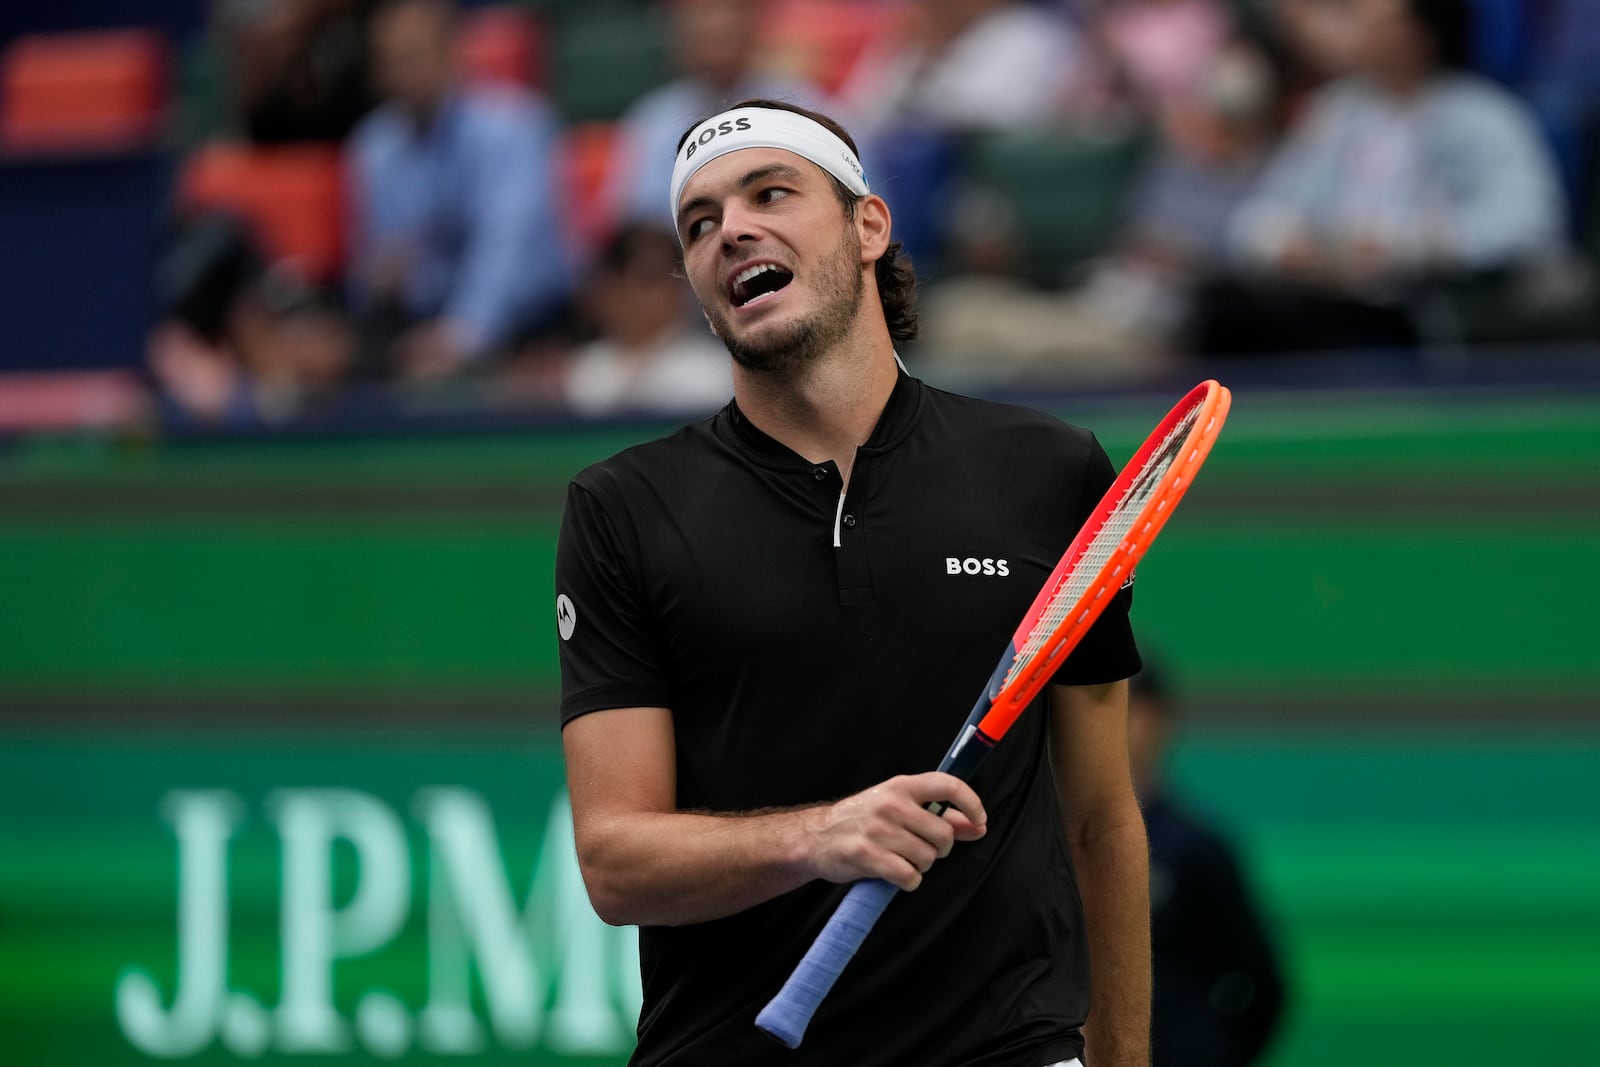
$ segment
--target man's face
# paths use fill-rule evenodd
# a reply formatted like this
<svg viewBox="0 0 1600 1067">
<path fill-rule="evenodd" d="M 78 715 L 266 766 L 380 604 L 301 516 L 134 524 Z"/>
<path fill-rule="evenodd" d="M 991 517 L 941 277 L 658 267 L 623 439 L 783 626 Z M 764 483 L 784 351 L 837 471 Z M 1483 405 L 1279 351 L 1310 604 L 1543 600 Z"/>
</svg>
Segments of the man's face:
<svg viewBox="0 0 1600 1067">
<path fill-rule="evenodd" d="M 673 7 L 675 46 L 679 66 L 685 72 L 721 87 L 731 87 L 736 84 L 750 65 L 758 43 L 761 9 L 760 0 L 679 0 Z"/>
<path fill-rule="evenodd" d="M 427 3 L 403 3 L 383 12 L 372 27 L 372 51 L 374 78 L 379 95 L 422 117 L 430 115 L 449 89 L 454 75 L 455 40 L 449 13 L 440 8 Z"/>
<path fill-rule="evenodd" d="M 1379 75 L 1395 70 L 1407 72 L 1428 62 L 1429 38 L 1412 15 L 1406 0 L 1354 0 L 1351 9 L 1356 25 L 1358 68 Z"/>
<path fill-rule="evenodd" d="M 787 373 L 807 366 L 849 334 L 860 312 L 865 289 L 861 238 L 824 171 L 806 159 L 786 150 L 761 148 L 736 151 L 707 164 L 690 180 L 680 198 L 678 229 L 684 248 L 686 273 L 712 327 L 738 363 L 750 370 Z"/>
</svg>

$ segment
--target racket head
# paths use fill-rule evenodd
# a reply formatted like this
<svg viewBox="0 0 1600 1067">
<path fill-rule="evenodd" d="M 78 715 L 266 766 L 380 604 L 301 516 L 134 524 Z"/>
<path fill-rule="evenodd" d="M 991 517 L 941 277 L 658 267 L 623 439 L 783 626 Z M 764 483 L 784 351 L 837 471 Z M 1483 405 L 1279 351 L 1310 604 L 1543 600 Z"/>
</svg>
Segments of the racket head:
<svg viewBox="0 0 1600 1067">
<path fill-rule="evenodd" d="M 977 729 L 997 741 L 1044 687 L 1125 583 L 1132 580 L 1134 570 L 1205 462 L 1231 408 L 1231 391 L 1212 378 L 1196 386 L 1169 411 L 1127 463 L 1097 505 L 1041 589 L 1013 636 L 1016 657 Z"/>
</svg>

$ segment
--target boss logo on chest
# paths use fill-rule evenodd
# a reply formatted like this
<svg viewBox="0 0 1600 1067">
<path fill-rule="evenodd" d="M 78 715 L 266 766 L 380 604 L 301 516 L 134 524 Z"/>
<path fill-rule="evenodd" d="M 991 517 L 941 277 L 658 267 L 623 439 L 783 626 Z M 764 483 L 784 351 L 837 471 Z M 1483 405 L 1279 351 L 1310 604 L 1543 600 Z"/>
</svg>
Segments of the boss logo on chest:
<svg viewBox="0 0 1600 1067">
<path fill-rule="evenodd" d="M 945 557 L 946 573 L 950 575 L 989 576 L 1008 576 L 1010 572 L 1007 559 Z"/>
</svg>

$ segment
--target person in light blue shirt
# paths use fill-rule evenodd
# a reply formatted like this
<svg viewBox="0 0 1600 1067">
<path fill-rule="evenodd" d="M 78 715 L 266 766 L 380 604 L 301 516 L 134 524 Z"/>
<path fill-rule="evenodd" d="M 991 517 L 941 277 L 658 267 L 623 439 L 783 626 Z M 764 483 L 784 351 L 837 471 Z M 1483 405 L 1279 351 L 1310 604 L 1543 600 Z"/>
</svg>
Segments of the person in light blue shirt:
<svg viewBox="0 0 1600 1067">
<path fill-rule="evenodd" d="M 411 380 L 444 377 L 479 363 L 554 318 L 569 296 L 575 267 L 560 205 L 557 150 L 559 126 L 550 108 L 535 95 L 518 89 L 461 85 L 456 76 L 455 11 L 451 0 L 390 0 L 373 16 L 372 44 L 375 75 L 384 104 L 360 124 L 351 138 L 349 295 L 380 371 Z"/>
</svg>

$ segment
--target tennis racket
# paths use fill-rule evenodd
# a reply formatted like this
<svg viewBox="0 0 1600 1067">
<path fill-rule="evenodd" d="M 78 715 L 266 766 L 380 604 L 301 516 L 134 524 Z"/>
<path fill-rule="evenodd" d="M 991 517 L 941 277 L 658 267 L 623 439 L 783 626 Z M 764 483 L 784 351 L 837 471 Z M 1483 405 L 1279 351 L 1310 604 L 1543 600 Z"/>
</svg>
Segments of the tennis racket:
<svg viewBox="0 0 1600 1067">
<path fill-rule="evenodd" d="M 1194 388 L 1164 419 L 1125 466 L 1062 557 L 1015 632 L 991 678 L 938 769 L 966 780 L 1042 689 L 1121 588 L 1171 514 L 1208 455 L 1228 413 L 1232 394 L 1213 379 Z M 887 880 L 869 879 L 854 884 L 778 994 L 757 1014 L 757 1026 L 791 1049 L 799 1046 L 811 1018 L 897 891 Z M 945 806 L 935 802 L 928 810 L 941 814 Z"/>
</svg>

